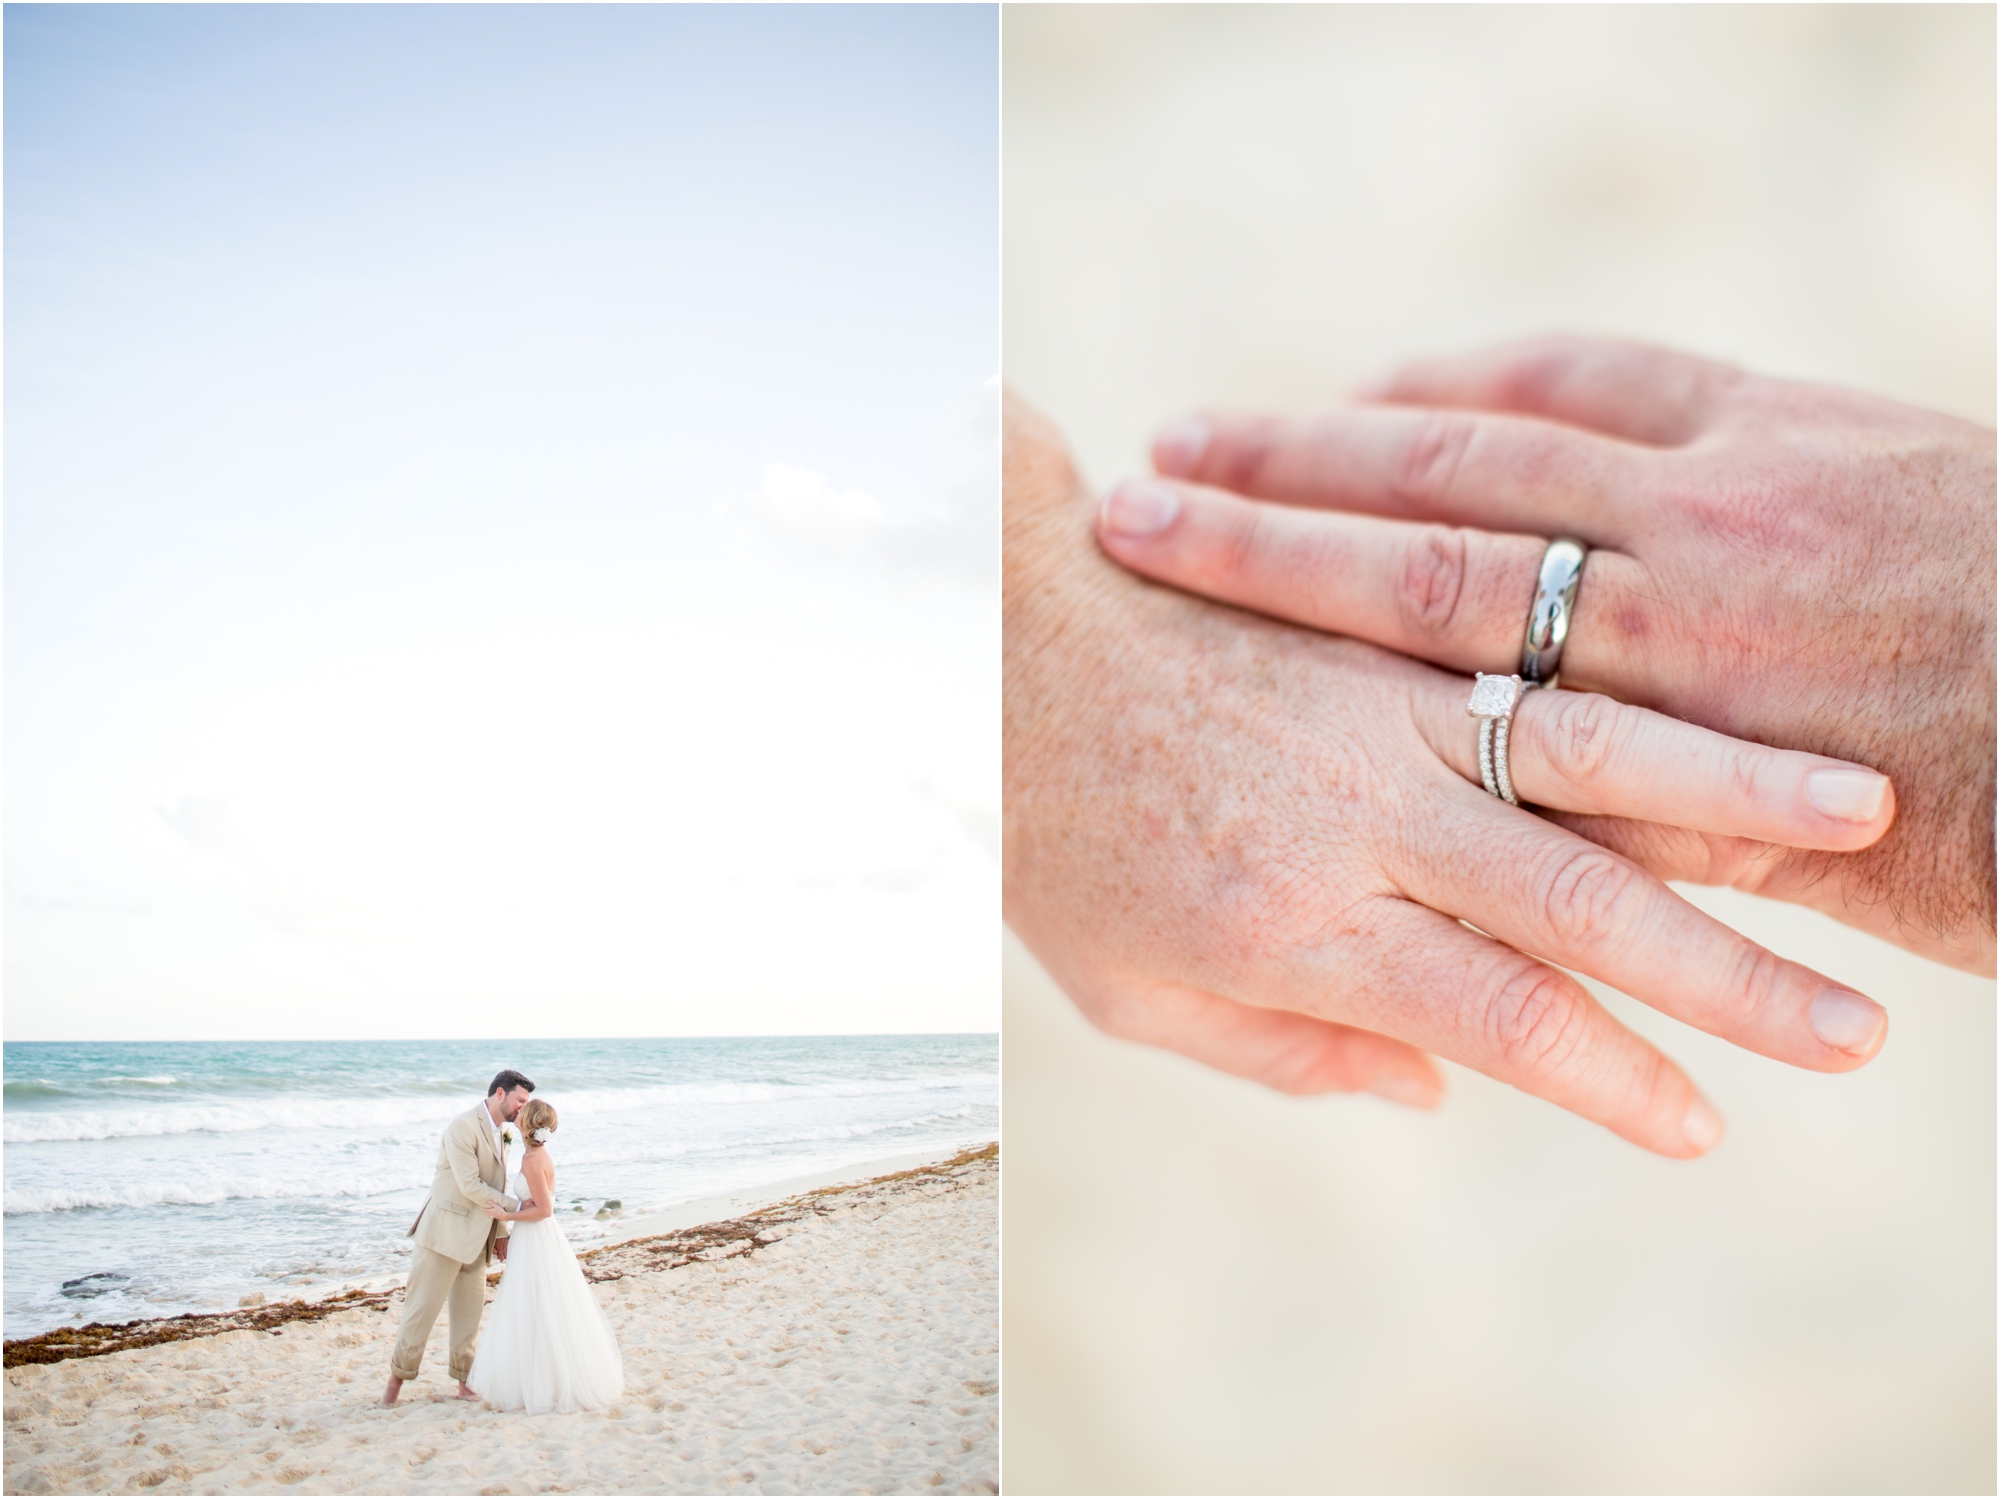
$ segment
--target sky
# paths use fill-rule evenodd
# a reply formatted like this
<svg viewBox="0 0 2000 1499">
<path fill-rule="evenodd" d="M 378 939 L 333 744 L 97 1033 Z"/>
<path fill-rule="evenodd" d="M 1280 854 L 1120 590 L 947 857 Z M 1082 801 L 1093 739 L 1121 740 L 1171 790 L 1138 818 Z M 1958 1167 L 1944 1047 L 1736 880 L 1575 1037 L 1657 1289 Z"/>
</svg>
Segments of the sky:
<svg viewBox="0 0 2000 1499">
<path fill-rule="evenodd" d="M 5 11 L 5 1028 L 8 1039 L 791 1034 L 998 1029 L 998 19 L 991 6 L 8 6 Z"/>
</svg>

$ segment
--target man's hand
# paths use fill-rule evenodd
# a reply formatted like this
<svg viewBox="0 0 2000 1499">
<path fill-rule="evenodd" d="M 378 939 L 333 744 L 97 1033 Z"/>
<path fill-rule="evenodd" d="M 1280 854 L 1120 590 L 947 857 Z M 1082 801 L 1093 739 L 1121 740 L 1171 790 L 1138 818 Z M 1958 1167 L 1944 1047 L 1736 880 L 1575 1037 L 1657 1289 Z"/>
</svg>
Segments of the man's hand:
<svg viewBox="0 0 2000 1499">
<path fill-rule="evenodd" d="M 1719 1140 L 1722 1122 L 1675 1066 L 1612 1019 L 1573 979 L 1528 954 L 1588 973 L 1688 1022 L 1790 1064 L 1836 1073 L 1860 1066 L 1880 1047 L 1887 1019 L 1875 1004 L 1758 947 L 1692 908 L 1629 860 L 1486 794 L 1472 778 L 1476 725 L 1463 711 L 1470 683 L 1370 645 L 1293 628 L 1151 586 L 1110 565 L 1091 540 L 1093 507 L 1049 426 L 1010 400 L 1005 422 L 1005 890 L 1008 921 L 1093 1022 L 1114 1034 L 1163 1046 L 1291 1092 L 1367 1089 L 1404 1103 L 1435 1104 L 1443 1086 L 1425 1050 L 1454 1059 L 1570 1108 L 1663 1155 L 1697 1156 Z M 1516 717 L 1515 780 L 1528 801 L 1629 817 L 1685 814 L 1724 834 L 1755 827 L 1824 848 L 1861 848 L 1887 830 L 1895 804 L 1878 776 L 1822 757 L 1759 748 L 1583 693 L 1532 692 Z M 1866 818 L 1829 816 L 1809 804 L 1809 778 L 1828 771 L 1874 783 L 1876 810 Z M 1593 746 L 1610 740 L 1628 753 L 1592 774 Z"/>
<path fill-rule="evenodd" d="M 1375 402 L 1310 420 L 1204 417 L 1173 424 L 1155 442 L 1155 467 L 1188 483 L 1140 481 L 1108 496 L 1098 527 L 1104 549 L 1129 568 L 1177 586 L 1464 671 L 1514 672 L 1545 539 L 1569 534 L 1592 546 L 1562 661 L 1562 681 L 1745 739 L 1842 757 L 1887 773 L 1899 800 L 1894 830 L 1865 851 L 1801 851 L 1786 837 L 1728 837 L 1679 817 L 1650 822 L 1561 814 L 1554 819 L 1667 878 L 1723 885 L 1809 905 L 1923 955 L 1978 973 L 1994 972 L 1994 434 L 1978 426 L 1857 393 L 1751 377 L 1717 364 L 1638 345 L 1554 339 L 1411 368 L 1370 393 Z M 1873 811 L 1869 784 L 1831 777 L 1814 796 L 1834 816 Z"/>
</svg>

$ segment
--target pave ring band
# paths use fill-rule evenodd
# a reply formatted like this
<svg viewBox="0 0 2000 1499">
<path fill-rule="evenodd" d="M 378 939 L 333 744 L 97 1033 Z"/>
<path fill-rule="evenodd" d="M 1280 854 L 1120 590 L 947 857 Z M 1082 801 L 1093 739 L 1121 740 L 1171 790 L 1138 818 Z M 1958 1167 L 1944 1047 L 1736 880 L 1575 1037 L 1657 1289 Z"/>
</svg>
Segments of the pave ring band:
<svg viewBox="0 0 2000 1499">
<path fill-rule="evenodd" d="M 1556 687 L 1561 658 L 1587 552 L 1583 544 L 1571 538 L 1556 538 L 1548 543 L 1541 565 L 1522 648 L 1520 676 L 1530 686 Z"/>
<path fill-rule="evenodd" d="M 1541 684 L 1524 680 L 1521 675 L 1504 676 L 1479 673 L 1466 712 L 1479 719 L 1479 763 L 1482 783 L 1488 792 L 1512 805 L 1520 805 L 1512 784 L 1508 761 L 1509 730 L 1513 714 L 1526 692 Z"/>
</svg>

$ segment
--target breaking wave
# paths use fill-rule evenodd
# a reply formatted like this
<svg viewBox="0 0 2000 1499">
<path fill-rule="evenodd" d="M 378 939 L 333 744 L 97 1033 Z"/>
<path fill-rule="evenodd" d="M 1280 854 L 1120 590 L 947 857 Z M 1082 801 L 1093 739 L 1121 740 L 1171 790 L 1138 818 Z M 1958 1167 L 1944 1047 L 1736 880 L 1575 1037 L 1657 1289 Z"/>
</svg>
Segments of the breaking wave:
<svg viewBox="0 0 2000 1499">
<path fill-rule="evenodd" d="M 33 1111 L 9 1115 L 0 1126 L 0 1141 L 15 1144 L 137 1138 L 206 1132 L 227 1133 L 272 1129 L 321 1130 L 336 1122 L 343 1130 L 395 1129 L 440 1123 L 472 1106 L 473 1098 L 432 1096 L 397 1100 L 365 1101 L 333 1097 L 290 1104 L 218 1102 L 180 1104 L 152 1109 Z M 672 1109 L 694 1105 L 766 1104 L 815 1099 L 856 1099 L 962 1088 L 985 1079 L 945 1076 L 848 1083 L 704 1083 L 663 1085 L 646 1088 L 601 1088 L 572 1094 L 544 1091 L 540 1096 L 583 1115 Z"/>
</svg>

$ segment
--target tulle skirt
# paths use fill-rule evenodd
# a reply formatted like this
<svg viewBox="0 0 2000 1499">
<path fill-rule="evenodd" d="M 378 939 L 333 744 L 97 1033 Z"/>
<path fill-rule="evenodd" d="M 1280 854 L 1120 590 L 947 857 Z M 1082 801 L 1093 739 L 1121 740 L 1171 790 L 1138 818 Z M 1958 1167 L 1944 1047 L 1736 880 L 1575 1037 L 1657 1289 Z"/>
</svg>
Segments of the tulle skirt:
<svg viewBox="0 0 2000 1499">
<path fill-rule="evenodd" d="M 495 1408 L 535 1413 L 599 1409 L 624 1393 L 622 1358 L 610 1325 L 560 1227 L 552 1218 L 514 1224 L 498 1293 L 489 1310 L 467 1385 Z"/>
</svg>

